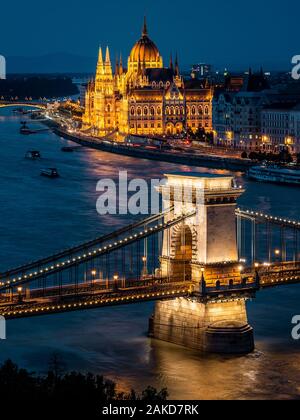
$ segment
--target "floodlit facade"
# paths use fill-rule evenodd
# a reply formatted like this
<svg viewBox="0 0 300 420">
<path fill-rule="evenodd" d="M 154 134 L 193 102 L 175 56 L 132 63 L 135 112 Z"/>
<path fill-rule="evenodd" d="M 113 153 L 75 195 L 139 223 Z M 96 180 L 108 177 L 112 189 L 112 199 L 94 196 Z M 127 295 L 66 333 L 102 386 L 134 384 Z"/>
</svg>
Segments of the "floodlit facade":
<svg viewBox="0 0 300 420">
<path fill-rule="evenodd" d="M 157 47 L 149 37 L 145 19 L 142 36 L 134 46 L 127 61 L 127 70 L 123 65 L 122 57 L 117 62 L 113 72 L 109 48 L 107 48 L 105 58 L 100 47 L 95 80 L 89 84 L 86 94 L 85 103 L 85 112 L 83 118 L 83 129 L 90 129 L 98 135 L 104 135 L 111 132 L 117 131 L 123 134 L 142 135 L 167 135 L 171 136 L 183 134 L 189 129 L 195 132 L 201 128 L 208 132 L 212 131 L 212 105 L 213 91 L 207 80 L 184 80 L 180 73 L 177 56 L 174 64 L 171 56 L 169 67 L 164 67 L 163 60 Z"/>
<path fill-rule="evenodd" d="M 283 147 L 287 147 L 291 153 L 300 153 L 300 104 L 290 103 L 286 103 L 284 104 L 276 104 L 263 110 L 262 115 L 262 131 L 265 141 L 272 144 L 273 148 L 280 151 Z"/>
</svg>

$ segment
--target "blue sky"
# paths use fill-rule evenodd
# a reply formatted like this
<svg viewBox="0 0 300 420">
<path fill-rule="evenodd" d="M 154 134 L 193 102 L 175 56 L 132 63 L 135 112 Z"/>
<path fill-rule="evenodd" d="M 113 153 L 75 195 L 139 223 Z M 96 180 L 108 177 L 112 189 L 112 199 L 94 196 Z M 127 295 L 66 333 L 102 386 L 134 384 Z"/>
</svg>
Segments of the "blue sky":
<svg viewBox="0 0 300 420">
<path fill-rule="evenodd" d="M 118 0 L 102 1 L 52 0 L 48 2 L 15 0 L 1 3 L 0 53 L 9 56 L 34 56 L 51 53 L 63 52 L 92 57 L 97 55 L 98 44 L 110 45 L 113 57 L 118 51 L 127 57 L 131 47 L 140 35 L 143 17 L 146 13 L 151 38 L 156 42 L 167 63 L 170 51 L 178 51 L 182 65 L 187 66 L 195 62 L 205 61 L 212 63 L 217 67 L 245 68 L 250 65 L 257 66 L 263 64 L 267 67 L 290 68 L 291 57 L 300 53 L 299 30 L 300 1 L 296 0 L 247 0 L 216 0 L 212 1 L 192 0 L 185 1 L 179 0 Z"/>
</svg>

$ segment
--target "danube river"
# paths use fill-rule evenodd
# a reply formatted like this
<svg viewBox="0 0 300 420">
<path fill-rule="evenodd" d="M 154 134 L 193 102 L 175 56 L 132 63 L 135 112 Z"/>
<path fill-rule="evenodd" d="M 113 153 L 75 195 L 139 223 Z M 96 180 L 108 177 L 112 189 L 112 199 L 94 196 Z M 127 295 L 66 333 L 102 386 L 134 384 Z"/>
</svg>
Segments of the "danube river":
<svg viewBox="0 0 300 420">
<path fill-rule="evenodd" d="M 167 387 L 171 398 L 191 399 L 300 398 L 300 343 L 291 339 L 291 318 L 300 312 L 300 285 L 260 292 L 255 300 L 248 304 L 249 319 L 255 331 L 256 341 L 256 352 L 244 357 L 224 357 L 198 354 L 193 351 L 148 339 L 146 334 L 149 317 L 154 309 L 151 303 L 87 311 L 29 319 L 9 321 L 7 327 L 7 341 L 0 341 L 0 361 L 10 358 L 21 366 L 40 373 L 46 373 L 49 359 L 54 352 L 59 353 L 68 368 L 102 374 L 117 381 L 122 390 L 132 388 L 140 390 L 149 385 L 159 388 Z M 209 171 L 204 168 L 194 168 L 124 157 L 86 149 L 70 153 L 61 153 L 61 147 L 67 145 L 66 141 L 49 132 L 28 136 L 19 136 L 20 118 L 12 114 L 11 109 L 0 110 L 0 224 L 1 246 L 0 271 L 95 237 L 128 223 L 129 217 L 100 217 L 96 211 L 96 184 L 99 179 L 106 178 L 118 179 L 118 170 L 127 170 L 130 177 L 159 178 L 166 172 L 182 170 Z M 250 182 L 239 174 L 235 174 L 248 190 L 240 201 L 242 205 L 278 215 L 299 219 L 300 198 L 299 189 Z M 58 167 L 61 179 L 53 180 L 40 177 L 40 167 Z M 39 150 L 42 155 L 42 162 L 25 161 L 24 156 L 27 150 Z"/>
</svg>

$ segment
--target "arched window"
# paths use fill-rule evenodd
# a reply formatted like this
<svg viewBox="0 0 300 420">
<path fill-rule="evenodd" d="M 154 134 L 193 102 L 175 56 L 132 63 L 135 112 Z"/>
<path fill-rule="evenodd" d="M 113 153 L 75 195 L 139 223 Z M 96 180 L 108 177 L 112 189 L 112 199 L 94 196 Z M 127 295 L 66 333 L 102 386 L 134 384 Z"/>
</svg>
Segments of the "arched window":
<svg viewBox="0 0 300 420">
<path fill-rule="evenodd" d="M 192 115 L 196 115 L 196 107 L 194 106 L 192 106 Z"/>
<path fill-rule="evenodd" d="M 141 108 L 139 106 L 137 109 L 137 115 L 140 116 L 141 116 L 142 112 Z"/>
<path fill-rule="evenodd" d="M 111 112 L 111 106 L 109 103 L 107 106 L 107 112 Z"/>
<path fill-rule="evenodd" d="M 148 107 L 144 107 L 144 116 L 147 116 L 149 112 Z"/>
<path fill-rule="evenodd" d="M 198 109 L 199 115 L 203 115 L 203 109 L 201 105 L 198 107 Z"/>
<path fill-rule="evenodd" d="M 159 115 L 160 116 L 162 112 L 161 107 L 158 107 L 157 110 L 157 115 Z"/>
<path fill-rule="evenodd" d="M 166 110 L 166 115 L 170 115 L 170 109 L 167 105 Z"/>
<path fill-rule="evenodd" d="M 152 82 L 152 88 L 156 88 L 156 83 L 154 82 Z"/>
<path fill-rule="evenodd" d="M 209 109 L 207 105 L 205 108 L 205 115 L 209 115 Z"/>
<path fill-rule="evenodd" d="M 155 109 L 153 106 L 150 108 L 150 112 L 151 116 L 154 116 L 155 114 Z"/>
<path fill-rule="evenodd" d="M 134 116 L 135 114 L 135 108 L 133 107 L 131 107 L 131 116 Z"/>
<path fill-rule="evenodd" d="M 190 108 L 188 105 L 186 109 L 187 109 L 187 115 L 190 115 Z"/>
<path fill-rule="evenodd" d="M 176 114 L 177 116 L 180 115 L 180 111 L 179 107 L 176 107 Z"/>
<path fill-rule="evenodd" d="M 163 88 L 164 86 L 163 82 L 160 82 L 159 85 L 160 88 Z"/>
<path fill-rule="evenodd" d="M 182 105 L 180 108 L 180 114 L 183 115 L 184 115 L 184 108 Z"/>
<path fill-rule="evenodd" d="M 175 109 L 172 105 L 171 110 L 171 115 L 175 115 Z"/>
</svg>

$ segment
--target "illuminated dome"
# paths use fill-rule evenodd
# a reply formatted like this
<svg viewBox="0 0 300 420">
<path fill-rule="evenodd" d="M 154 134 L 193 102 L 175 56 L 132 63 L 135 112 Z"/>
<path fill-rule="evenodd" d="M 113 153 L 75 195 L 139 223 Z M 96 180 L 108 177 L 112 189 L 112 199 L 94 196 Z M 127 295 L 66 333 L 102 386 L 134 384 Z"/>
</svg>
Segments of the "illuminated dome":
<svg viewBox="0 0 300 420">
<path fill-rule="evenodd" d="M 147 25 L 145 20 L 141 39 L 135 44 L 131 52 L 129 59 L 129 67 L 136 70 L 139 63 L 143 65 L 144 63 L 147 68 L 156 68 L 154 67 L 160 68 L 163 66 L 161 57 L 159 51 L 157 47 L 154 43 L 148 36 Z"/>
</svg>

